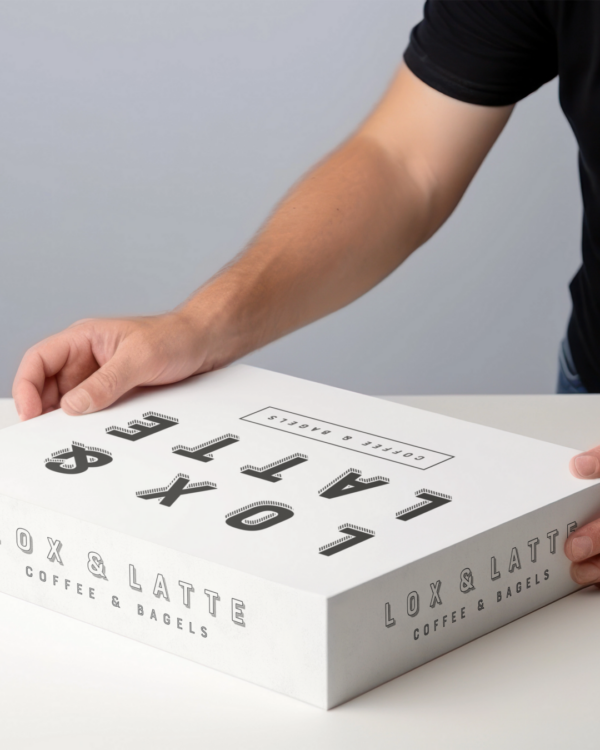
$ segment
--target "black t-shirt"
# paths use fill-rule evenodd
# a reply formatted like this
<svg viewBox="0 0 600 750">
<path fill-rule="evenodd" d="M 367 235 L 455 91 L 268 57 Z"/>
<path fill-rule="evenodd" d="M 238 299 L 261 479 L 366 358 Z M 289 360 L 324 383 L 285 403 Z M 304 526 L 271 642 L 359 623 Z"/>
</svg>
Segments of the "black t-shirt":
<svg viewBox="0 0 600 750">
<path fill-rule="evenodd" d="M 413 29 L 404 57 L 406 64 L 417 77 L 444 94 L 466 102 L 489 106 L 507 105 L 519 101 L 558 74 L 560 104 L 575 134 L 579 147 L 579 168 L 584 211 L 582 233 L 582 265 L 570 284 L 573 307 L 568 329 L 568 338 L 576 368 L 585 387 L 592 392 L 600 392 L 600 2 L 586 0 L 518 1 L 498 0 L 428 0 L 424 12 L 424 20 Z"/>
</svg>

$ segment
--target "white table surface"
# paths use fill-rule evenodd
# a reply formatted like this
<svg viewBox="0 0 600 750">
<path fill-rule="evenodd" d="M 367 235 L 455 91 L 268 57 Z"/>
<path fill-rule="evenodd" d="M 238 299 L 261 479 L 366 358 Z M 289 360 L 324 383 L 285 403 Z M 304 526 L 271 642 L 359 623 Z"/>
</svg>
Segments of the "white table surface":
<svg viewBox="0 0 600 750">
<path fill-rule="evenodd" d="M 409 748 L 545 749 L 600 748 L 600 591 L 590 587 L 531 614 L 357 698 L 328 713 L 245 682 L 0 593 L 0 750 L 42 749 L 47 750 L 129 749 L 282 750 L 357 750 Z M 396 401 L 582 449 L 600 442 L 600 396 L 436 396 L 428 397 L 389 397 Z M 0 428 L 18 421 L 11 400 L 0 398 Z"/>
</svg>

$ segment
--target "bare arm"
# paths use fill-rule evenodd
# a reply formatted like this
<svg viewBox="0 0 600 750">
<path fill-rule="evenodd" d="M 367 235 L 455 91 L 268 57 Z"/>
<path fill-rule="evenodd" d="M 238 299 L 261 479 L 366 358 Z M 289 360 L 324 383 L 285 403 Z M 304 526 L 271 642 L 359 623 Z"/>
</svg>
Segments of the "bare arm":
<svg viewBox="0 0 600 750">
<path fill-rule="evenodd" d="M 103 409 L 134 386 L 168 383 L 221 366 L 287 333 L 344 306 L 378 284 L 441 226 L 458 202 L 509 117 L 512 107 L 488 108 L 456 101 L 426 86 L 403 65 L 379 105 L 353 136 L 311 171 L 282 202 L 249 247 L 174 312 L 150 317 L 81 321 L 32 347 L 24 356 L 14 381 L 13 394 L 22 420 L 61 406 L 72 415 Z"/>
<path fill-rule="evenodd" d="M 432 235 L 450 215 L 508 119 L 513 107 L 490 108 L 463 103 L 437 92 L 418 79 L 403 65 L 380 104 L 354 135 L 315 168 L 289 193 L 245 252 L 193 296 L 181 309 L 195 320 L 211 319 L 216 310 L 222 325 L 219 350 L 212 351 L 211 366 L 219 366 L 350 303 L 381 281 Z"/>
</svg>

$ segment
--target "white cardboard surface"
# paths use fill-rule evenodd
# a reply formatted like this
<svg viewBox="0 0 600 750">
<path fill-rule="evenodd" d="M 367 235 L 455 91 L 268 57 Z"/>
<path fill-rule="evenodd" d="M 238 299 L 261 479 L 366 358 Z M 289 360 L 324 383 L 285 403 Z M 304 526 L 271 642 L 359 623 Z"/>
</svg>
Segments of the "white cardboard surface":
<svg viewBox="0 0 600 750">
<path fill-rule="evenodd" d="M 582 485 L 564 470 L 573 450 L 245 366 L 236 366 L 164 388 L 145 390 L 105 412 L 74 419 L 59 411 L 0 432 L 1 554 L 6 561 L 0 589 L 321 706 L 330 707 L 575 589 L 562 550 L 569 524 L 582 523 L 600 510 L 598 483 Z M 140 420 L 148 411 L 160 416 L 157 421 Z"/>
</svg>

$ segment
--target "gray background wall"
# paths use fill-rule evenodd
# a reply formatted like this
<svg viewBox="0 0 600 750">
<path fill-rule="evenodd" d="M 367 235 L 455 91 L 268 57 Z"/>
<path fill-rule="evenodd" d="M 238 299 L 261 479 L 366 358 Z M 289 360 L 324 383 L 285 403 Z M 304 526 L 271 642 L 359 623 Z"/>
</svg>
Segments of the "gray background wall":
<svg viewBox="0 0 600 750">
<path fill-rule="evenodd" d="M 281 195 L 308 167 L 350 133 L 383 92 L 401 58 L 411 28 L 421 17 L 422 0 L 215 0 L 140 2 L 134 0 L 70 2 L 0 1 L 0 395 L 7 397 L 18 362 L 27 346 L 82 317 L 156 313 L 175 306 L 245 244 Z M 434 238 L 379 287 L 349 307 L 246 358 L 249 363 L 369 393 L 551 393 L 555 384 L 557 348 L 569 315 L 568 282 L 579 264 L 580 204 L 574 140 L 558 106 L 556 81 L 520 104 L 454 215 Z"/>
</svg>

